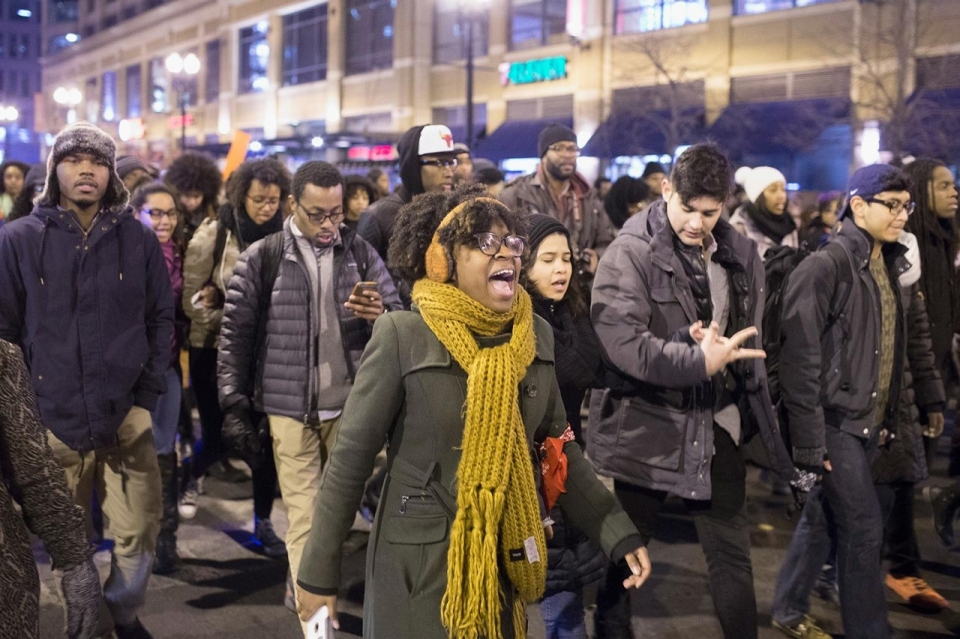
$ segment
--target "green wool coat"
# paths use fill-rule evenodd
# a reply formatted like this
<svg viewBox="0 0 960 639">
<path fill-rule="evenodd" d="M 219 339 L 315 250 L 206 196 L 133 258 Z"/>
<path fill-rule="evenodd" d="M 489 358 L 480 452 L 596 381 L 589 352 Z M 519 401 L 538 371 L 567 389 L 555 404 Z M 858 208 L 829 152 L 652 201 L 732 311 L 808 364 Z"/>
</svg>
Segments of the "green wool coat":
<svg viewBox="0 0 960 639">
<path fill-rule="evenodd" d="M 358 371 L 354 386 L 345 406 L 338 438 L 321 485 L 312 527 L 299 569 L 298 582 L 303 589 L 319 594 L 335 594 L 340 587 L 342 549 L 378 451 L 388 442 L 388 473 L 368 545 L 364 607 L 364 636 L 368 639 L 448 639 L 440 620 L 440 603 L 446 587 L 447 555 L 451 523 L 456 510 L 457 476 L 464 421 L 462 413 L 466 398 L 466 374 L 416 312 L 394 312 L 378 318 Z M 566 493 L 559 498 L 571 524 L 579 527 L 610 556 L 618 559 L 641 545 L 639 534 L 615 498 L 599 481 L 574 441 L 565 446 L 569 466 Z M 553 335 L 549 324 L 535 315 L 536 355 L 518 389 L 528 441 L 533 445 L 535 433 L 559 437 L 567 425 L 553 366 Z M 508 593 L 502 616 L 504 639 L 514 638 Z M 481 340 L 482 347 L 497 343 L 494 338 Z"/>
</svg>

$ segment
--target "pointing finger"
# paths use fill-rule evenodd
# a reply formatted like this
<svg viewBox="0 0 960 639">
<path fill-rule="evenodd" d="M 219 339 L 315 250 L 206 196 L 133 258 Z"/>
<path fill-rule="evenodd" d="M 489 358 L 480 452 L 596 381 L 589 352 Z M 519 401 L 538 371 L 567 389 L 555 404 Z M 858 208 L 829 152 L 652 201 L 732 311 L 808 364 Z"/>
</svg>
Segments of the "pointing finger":
<svg viewBox="0 0 960 639">
<path fill-rule="evenodd" d="M 735 346 L 739 347 L 742 343 L 758 334 L 758 329 L 755 327 L 749 327 L 739 331 L 730 337 L 730 342 Z"/>
</svg>

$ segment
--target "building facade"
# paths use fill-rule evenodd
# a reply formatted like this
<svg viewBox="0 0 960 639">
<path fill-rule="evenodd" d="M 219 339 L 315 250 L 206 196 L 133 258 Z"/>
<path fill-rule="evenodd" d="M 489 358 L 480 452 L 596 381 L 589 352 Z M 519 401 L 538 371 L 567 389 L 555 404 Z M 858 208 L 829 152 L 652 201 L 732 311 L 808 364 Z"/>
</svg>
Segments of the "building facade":
<svg viewBox="0 0 960 639">
<path fill-rule="evenodd" d="M 41 8 L 38 0 L 0 0 L 0 108 L 0 153 L 4 157 L 33 163 L 39 159 L 39 146 L 33 133 L 35 125 L 34 110 L 34 96 L 40 92 L 41 20 Z"/>
<path fill-rule="evenodd" d="M 804 188 L 830 188 L 852 163 L 874 159 L 883 148 L 897 154 L 928 151 L 914 146 L 920 111 L 960 121 L 959 101 L 948 102 L 960 77 L 951 71 L 960 57 L 960 3 L 955 0 L 492 0 L 464 3 L 454 0 L 336 0 L 300 2 L 281 0 L 82 0 L 76 23 L 43 20 L 45 43 L 42 101 L 47 131 L 54 132 L 68 120 L 68 108 L 52 99 L 57 87 L 79 89 L 76 116 L 95 122 L 124 140 L 127 148 L 162 163 L 176 154 L 183 123 L 187 146 L 222 154 L 237 129 L 251 134 L 253 150 L 360 163 L 390 157 L 378 151 L 410 126 L 431 121 L 450 125 L 458 141 L 467 138 L 467 59 L 473 61 L 473 139 L 478 153 L 517 171 L 529 168 L 539 127 L 548 120 L 569 123 L 595 164 L 615 174 L 703 139 L 714 139 L 743 164 L 774 164 Z M 163 62 L 173 52 L 198 56 L 200 72 L 187 78 L 172 76 Z M 927 144 L 942 155 L 954 152 L 946 135 Z M 68 35 L 77 36 L 71 46 L 57 47 Z M 186 122 L 179 117 L 180 100 L 186 101 Z"/>
</svg>

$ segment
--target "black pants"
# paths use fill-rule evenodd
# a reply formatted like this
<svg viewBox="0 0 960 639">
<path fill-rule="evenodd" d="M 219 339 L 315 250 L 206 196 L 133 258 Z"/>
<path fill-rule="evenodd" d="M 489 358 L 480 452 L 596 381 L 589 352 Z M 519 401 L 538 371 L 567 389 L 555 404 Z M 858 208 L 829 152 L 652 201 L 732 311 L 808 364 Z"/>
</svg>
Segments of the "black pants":
<svg viewBox="0 0 960 639">
<path fill-rule="evenodd" d="M 919 577 L 920 554 L 914 528 L 914 483 L 897 483 L 895 484 L 876 484 L 876 490 L 884 522 L 886 558 L 890 563 L 889 572 L 895 577 Z"/>
<path fill-rule="evenodd" d="M 191 384 L 194 392 L 200 420 L 202 440 L 195 445 L 192 472 L 194 478 L 202 477 L 211 465 L 223 459 L 225 455 L 222 439 L 223 414 L 219 406 L 217 376 L 217 349 L 191 347 L 189 355 Z"/>
<path fill-rule="evenodd" d="M 276 496 L 278 480 L 277 471 L 272 450 L 264 456 L 264 461 L 252 472 L 253 486 L 254 513 L 257 520 L 270 519 L 273 504 Z"/>
<path fill-rule="evenodd" d="M 691 513 L 707 563 L 710 593 L 726 639 L 753 639 L 758 636 L 757 611 L 750 554 L 749 527 L 744 513 L 745 493 L 745 464 L 742 452 L 724 430 L 714 425 L 715 454 L 712 459 L 711 476 L 712 499 L 708 501 L 684 500 L 687 510 Z M 652 538 L 662 505 L 669 493 L 615 481 L 615 492 L 624 509 L 637 527 L 646 544 Z M 614 609 L 623 609 L 623 598 L 628 601 L 629 593 L 623 589 L 622 582 L 626 577 L 625 564 L 621 564 L 618 570 L 609 570 L 598 597 L 598 615 L 604 615 Z"/>
</svg>

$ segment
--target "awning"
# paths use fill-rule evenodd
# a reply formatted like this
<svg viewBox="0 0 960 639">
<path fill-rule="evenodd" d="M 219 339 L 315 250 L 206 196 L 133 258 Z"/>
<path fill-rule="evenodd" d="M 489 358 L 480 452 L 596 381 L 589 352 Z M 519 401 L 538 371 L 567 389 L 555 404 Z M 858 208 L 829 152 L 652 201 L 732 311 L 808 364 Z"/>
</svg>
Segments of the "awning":
<svg viewBox="0 0 960 639">
<path fill-rule="evenodd" d="M 673 118 L 669 109 L 657 110 L 641 113 L 615 113 L 603 122 L 584 147 L 582 154 L 589 157 L 610 158 L 625 156 L 664 155 L 673 155 L 676 146 L 695 143 L 703 137 L 705 114 L 705 107 L 685 107 Z M 674 138 L 675 144 L 667 141 Z"/>
<path fill-rule="evenodd" d="M 904 149 L 917 156 L 930 156 L 953 162 L 960 161 L 960 87 L 940 89 L 919 89 L 907 100 L 902 129 Z"/>
<path fill-rule="evenodd" d="M 747 156 L 783 154 L 789 156 L 816 148 L 820 137 L 828 127 L 846 122 L 850 115 L 850 101 L 846 98 L 828 98 L 759 103 L 737 103 L 729 105 L 707 131 L 707 138 L 716 143 L 736 162 L 742 163 Z"/>
<path fill-rule="evenodd" d="M 497 163 L 506 159 L 519 158 L 538 158 L 538 139 L 540 131 L 550 123 L 559 123 L 572 128 L 574 120 L 570 117 L 538 120 L 522 120 L 506 121 L 492 133 L 477 143 L 472 157 L 479 158 L 485 158 Z"/>
<path fill-rule="evenodd" d="M 448 125 L 455 143 L 460 143 L 467 144 L 466 135 L 466 125 L 456 125 L 450 126 Z M 474 147 L 476 147 L 478 143 L 483 137 L 485 132 L 486 124 L 482 122 L 474 124 L 474 136 L 473 134 Z"/>
</svg>

